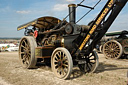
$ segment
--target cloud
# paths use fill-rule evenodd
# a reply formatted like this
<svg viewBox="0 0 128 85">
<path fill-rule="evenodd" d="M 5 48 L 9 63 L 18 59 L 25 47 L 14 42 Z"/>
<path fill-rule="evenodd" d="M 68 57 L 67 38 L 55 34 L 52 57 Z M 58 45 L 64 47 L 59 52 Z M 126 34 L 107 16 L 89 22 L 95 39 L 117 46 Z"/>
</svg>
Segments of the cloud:
<svg viewBox="0 0 128 85">
<path fill-rule="evenodd" d="M 68 4 L 56 4 L 55 6 L 54 4 L 53 10 L 56 11 L 62 11 L 67 10 L 68 6 Z"/>
<path fill-rule="evenodd" d="M 16 11 L 16 13 L 23 14 L 27 14 L 31 12 L 32 11 L 21 10 L 23 11 Z"/>
<path fill-rule="evenodd" d="M 65 0 L 68 2 L 74 2 L 76 0 Z"/>
<path fill-rule="evenodd" d="M 8 5 L 7 7 L 1 8 L 0 7 L 0 12 L 10 12 L 10 10 L 12 10 Z"/>
</svg>

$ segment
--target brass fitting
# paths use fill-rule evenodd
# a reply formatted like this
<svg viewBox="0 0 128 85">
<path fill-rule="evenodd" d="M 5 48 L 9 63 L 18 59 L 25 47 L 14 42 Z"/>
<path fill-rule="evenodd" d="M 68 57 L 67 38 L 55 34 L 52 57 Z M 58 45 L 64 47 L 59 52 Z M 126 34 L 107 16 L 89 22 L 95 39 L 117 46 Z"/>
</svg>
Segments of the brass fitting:
<svg viewBox="0 0 128 85">
<path fill-rule="evenodd" d="M 69 4 L 68 7 L 76 7 L 76 4 Z"/>
</svg>

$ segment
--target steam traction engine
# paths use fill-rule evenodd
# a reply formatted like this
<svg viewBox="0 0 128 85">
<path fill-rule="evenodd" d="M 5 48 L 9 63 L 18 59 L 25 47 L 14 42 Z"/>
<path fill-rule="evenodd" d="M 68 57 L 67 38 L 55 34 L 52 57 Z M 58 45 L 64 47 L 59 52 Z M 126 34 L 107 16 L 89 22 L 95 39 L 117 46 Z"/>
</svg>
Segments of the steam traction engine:
<svg viewBox="0 0 128 85">
<path fill-rule="evenodd" d="M 103 46 L 103 53 L 106 58 L 116 59 L 123 58 L 127 57 L 128 55 L 128 39 L 127 34 L 128 36 L 128 31 L 124 30 L 122 31 L 114 32 L 110 32 L 105 34 L 106 37 L 111 37 L 113 38 L 108 38 L 109 40 L 104 43 Z"/>
<path fill-rule="evenodd" d="M 128 58 L 128 38 L 127 34 L 128 36 L 128 31 L 127 30 L 123 30 L 123 31 L 107 32 L 104 37 L 100 40 L 100 43 L 99 41 L 96 47 L 97 52 L 102 53 L 103 53 L 106 58 L 109 59 L 117 59 L 124 58 Z"/>
<path fill-rule="evenodd" d="M 93 7 L 89 7 L 81 4 L 84 0 L 79 4 L 75 5 L 76 4 L 70 4 L 69 7 L 69 22 L 68 22 L 64 19 L 62 21 L 54 17 L 42 17 L 23 25 L 20 26 L 16 29 L 19 30 L 26 28 L 24 33 L 26 35 L 21 39 L 19 49 L 19 56 L 21 63 L 24 68 L 33 68 L 35 67 L 37 62 L 39 62 L 43 61 L 46 63 L 51 63 L 51 66 L 52 70 L 56 76 L 60 78 L 65 79 L 69 78 L 72 71 L 72 69 L 74 65 L 78 65 L 81 71 L 87 72 L 90 73 L 95 71 L 98 65 L 99 61 L 98 62 L 98 57 L 95 51 L 93 51 L 97 43 L 104 35 L 121 10 L 125 5 L 127 1 L 128 0 L 108 0 L 108 1 L 104 7 L 95 19 L 88 25 L 80 25 L 76 24 L 75 17 L 75 11 L 76 7 L 80 6 L 88 8 L 91 10 L 96 6 L 99 2 Z M 31 26 L 32 28 L 30 29 L 27 28 Z"/>
</svg>

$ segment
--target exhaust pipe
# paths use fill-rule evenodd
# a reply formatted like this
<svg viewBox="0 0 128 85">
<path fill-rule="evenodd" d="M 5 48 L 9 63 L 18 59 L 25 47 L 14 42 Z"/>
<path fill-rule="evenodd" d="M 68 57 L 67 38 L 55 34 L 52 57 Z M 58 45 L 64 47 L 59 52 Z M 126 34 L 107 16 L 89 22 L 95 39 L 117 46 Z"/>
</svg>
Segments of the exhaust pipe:
<svg viewBox="0 0 128 85">
<path fill-rule="evenodd" d="M 70 4 L 68 5 L 69 9 L 69 22 L 73 24 L 75 24 L 76 20 L 75 22 L 76 16 L 76 5 L 74 4 Z"/>
</svg>

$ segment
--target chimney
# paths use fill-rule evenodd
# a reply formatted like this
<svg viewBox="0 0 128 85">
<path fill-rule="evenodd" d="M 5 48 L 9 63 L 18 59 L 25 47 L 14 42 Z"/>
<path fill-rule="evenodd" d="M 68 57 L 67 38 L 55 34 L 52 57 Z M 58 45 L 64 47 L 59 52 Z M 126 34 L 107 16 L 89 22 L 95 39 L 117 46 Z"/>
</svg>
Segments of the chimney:
<svg viewBox="0 0 128 85">
<path fill-rule="evenodd" d="M 74 4 L 70 4 L 68 5 L 69 9 L 69 22 L 75 24 L 76 20 L 75 22 L 76 16 L 76 5 Z"/>
</svg>

